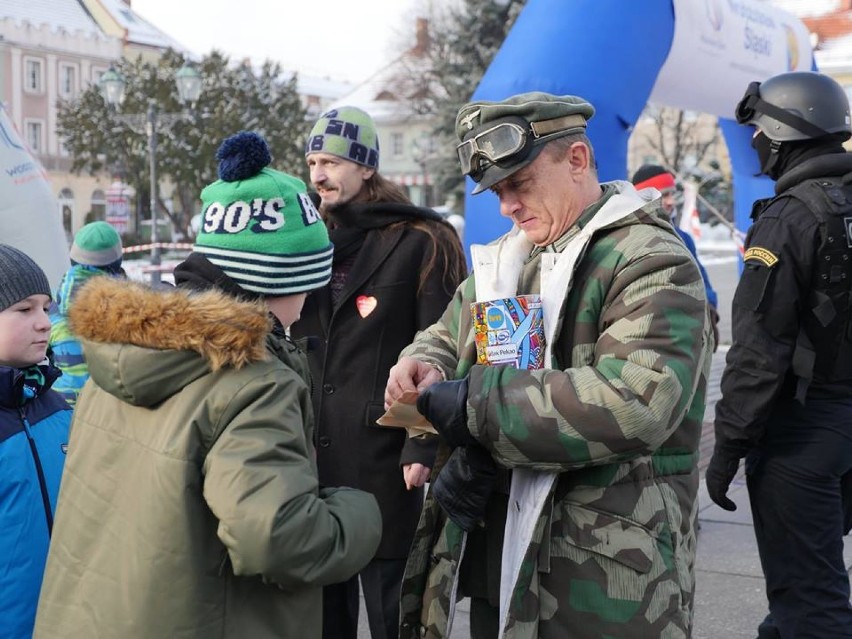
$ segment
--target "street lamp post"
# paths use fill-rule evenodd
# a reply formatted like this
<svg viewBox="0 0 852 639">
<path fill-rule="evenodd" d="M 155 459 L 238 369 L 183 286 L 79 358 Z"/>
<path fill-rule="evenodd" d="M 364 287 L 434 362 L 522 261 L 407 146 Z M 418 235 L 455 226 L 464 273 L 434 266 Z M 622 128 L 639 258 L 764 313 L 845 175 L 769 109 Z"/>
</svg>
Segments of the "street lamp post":
<svg viewBox="0 0 852 639">
<path fill-rule="evenodd" d="M 161 281 L 161 250 L 158 226 L 158 184 L 156 166 L 158 131 L 162 128 L 169 128 L 177 121 L 185 117 L 185 113 L 175 114 L 160 114 L 156 101 L 152 98 L 148 102 L 146 114 L 126 114 L 116 115 L 117 119 L 136 132 L 144 132 L 147 139 L 150 178 L 151 252 L 151 284 L 158 285 Z M 174 75 L 181 104 L 192 105 L 197 101 L 200 93 L 202 81 L 200 73 L 187 63 Z M 124 99 L 126 82 L 123 76 L 114 68 L 110 68 L 102 77 L 100 81 L 101 92 L 108 105 L 118 108 Z"/>
</svg>

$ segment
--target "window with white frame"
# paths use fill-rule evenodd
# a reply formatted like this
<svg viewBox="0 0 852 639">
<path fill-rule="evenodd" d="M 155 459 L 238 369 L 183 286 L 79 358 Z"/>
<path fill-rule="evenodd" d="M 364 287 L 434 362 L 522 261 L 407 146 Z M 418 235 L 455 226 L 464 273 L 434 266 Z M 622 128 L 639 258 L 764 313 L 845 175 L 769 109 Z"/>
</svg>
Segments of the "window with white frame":
<svg viewBox="0 0 852 639">
<path fill-rule="evenodd" d="M 67 99 L 72 98 L 77 94 L 77 69 L 76 65 L 65 63 L 60 63 L 59 68 L 59 93 L 62 97 Z"/>
<path fill-rule="evenodd" d="M 402 156 L 404 153 L 404 142 L 403 133 L 391 133 L 391 152 L 393 156 Z"/>
<path fill-rule="evenodd" d="M 28 57 L 24 59 L 24 91 L 32 93 L 41 93 L 43 90 L 43 60 L 36 58 Z"/>
<path fill-rule="evenodd" d="M 25 132 L 27 144 L 34 153 L 42 153 L 44 149 L 44 124 L 42 120 L 27 119 L 25 122 Z"/>
</svg>

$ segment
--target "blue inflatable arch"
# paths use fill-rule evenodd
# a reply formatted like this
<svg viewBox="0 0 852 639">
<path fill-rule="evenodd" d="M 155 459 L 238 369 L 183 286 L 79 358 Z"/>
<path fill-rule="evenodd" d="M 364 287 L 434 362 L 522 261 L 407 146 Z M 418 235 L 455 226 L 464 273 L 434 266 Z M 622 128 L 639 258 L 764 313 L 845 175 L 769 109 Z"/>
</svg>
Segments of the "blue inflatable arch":
<svg viewBox="0 0 852 639">
<path fill-rule="evenodd" d="M 663 67 L 688 50 L 703 49 L 712 61 L 714 47 L 721 51 L 719 65 L 728 64 L 736 71 L 718 70 L 727 80 L 741 72 L 736 86 L 728 88 L 729 97 L 722 101 L 714 93 L 713 79 L 696 72 L 683 81 L 670 79 L 667 94 L 685 98 L 672 106 L 713 113 L 704 103 L 716 102 L 720 125 L 731 157 L 735 203 L 735 226 L 747 230 L 753 200 L 772 194 L 772 184 L 766 177 L 754 178 L 759 168 L 756 155 L 750 145 L 752 130 L 732 121 L 735 104 L 751 80 L 761 80 L 783 71 L 812 67 L 812 56 L 807 40 L 807 31 L 797 19 L 755 0 L 529 0 L 473 95 L 474 100 L 499 100 L 528 90 L 577 95 L 589 100 L 597 109 L 587 131 L 594 147 L 601 181 L 627 179 L 627 148 L 631 130 L 651 96 Z M 489 192 L 470 197 L 474 182 L 467 180 L 465 245 L 490 242 L 511 227 L 511 221 L 500 215 L 496 197 Z M 678 48 L 674 46 L 676 13 L 683 17 Z M 673 61 L 688 68 L 691 59 Z"/>
</svg>

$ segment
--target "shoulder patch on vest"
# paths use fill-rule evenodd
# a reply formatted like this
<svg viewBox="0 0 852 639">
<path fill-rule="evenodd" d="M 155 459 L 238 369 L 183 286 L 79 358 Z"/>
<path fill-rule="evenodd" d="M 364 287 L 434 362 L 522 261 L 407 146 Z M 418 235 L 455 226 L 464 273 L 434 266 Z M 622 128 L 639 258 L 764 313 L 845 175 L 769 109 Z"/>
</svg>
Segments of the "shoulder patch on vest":
<svg viewBox="0 0 852 639">
<path fill-rule="evenodd" d="M 757 261 L 769 267 L 774 266 L 778 261 L 778 257 L 773 253 L 767 249 L 759 247 L 750 247 L 745 253 L 743 258 L 744 262 L 751 260 Z"/>
</svg>

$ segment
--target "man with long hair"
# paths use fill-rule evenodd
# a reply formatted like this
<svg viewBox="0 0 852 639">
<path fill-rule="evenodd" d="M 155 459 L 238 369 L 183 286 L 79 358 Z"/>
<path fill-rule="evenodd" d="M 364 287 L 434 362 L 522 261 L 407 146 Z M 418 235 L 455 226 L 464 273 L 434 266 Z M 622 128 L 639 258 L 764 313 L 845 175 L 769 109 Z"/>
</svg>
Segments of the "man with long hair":
<svg viewBox="0 0 852 639">
<path fill-rule="evenodd" d="M 383 515 L 383 538 L 373 561 L 359 574 L 373 639 L 397 638 L 398 632 L 400 588 L 405 563 L 423 503 L 423 484 L 428 480 L 436 449 L 436 440 L 408 439 L 404 430 L 383 428 L 375 424 L 384 411 L 383 396 L 389 370 L 414 335 L 438 319 L 467 271 L 457 232 L 434 211 L 413 205 L 402 189 L 379 174 L 379 145 L 376 127 L 368 113 L 354 107 L 342 107 L 323 114 L 310 132 L 306 146 L 306 157 L 321 212 L 335 247 L 331 283 L 308 296 L 301 320 L 292 327 L 294 337 L 319 337 L 309 354 L 312 371 L 319 473 L 322 485 L 357 487 L 375 494 Z M 356 638 L 359 606 L 358 579 L 325 588 L 324 639 Z"/>
</svg>

